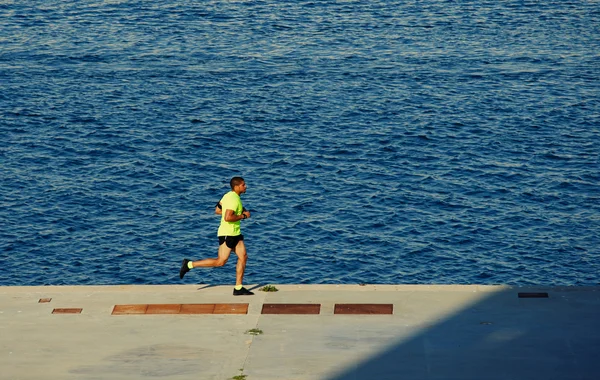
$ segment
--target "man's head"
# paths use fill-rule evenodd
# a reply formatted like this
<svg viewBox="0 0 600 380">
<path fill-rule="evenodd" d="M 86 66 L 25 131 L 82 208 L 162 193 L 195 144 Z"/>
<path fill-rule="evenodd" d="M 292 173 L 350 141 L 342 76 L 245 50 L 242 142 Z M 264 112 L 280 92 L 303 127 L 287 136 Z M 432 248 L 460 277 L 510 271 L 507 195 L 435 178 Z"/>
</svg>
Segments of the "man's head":
<svg viewBox="0 0 600 380">
<path fill-rule="evenodd" d="M 230 186 L 232 190 L 239 194 L 245 193 L 246 191 L 246 185 L 244 179 L 241 177 L 233 177 L 230 181 Z"/>
</svg>

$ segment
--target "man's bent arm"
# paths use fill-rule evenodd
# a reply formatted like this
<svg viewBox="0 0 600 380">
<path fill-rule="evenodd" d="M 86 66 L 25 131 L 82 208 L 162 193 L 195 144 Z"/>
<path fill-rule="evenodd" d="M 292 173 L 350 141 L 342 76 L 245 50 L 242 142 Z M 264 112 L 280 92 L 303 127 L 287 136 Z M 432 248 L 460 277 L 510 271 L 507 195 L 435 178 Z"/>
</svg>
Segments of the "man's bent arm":
<svg viewBox="0 0 600 380">
<path fill-rule="evenodd" d="M 236 222 L 240 220 L 248 218 L 250 213 L 247 211 L 243 212 L 241 215 L 237 215 L 232 211 L 234 210 L 226 209 L 225 212 L 224 220 L 227 222 Z"/>
</svg>

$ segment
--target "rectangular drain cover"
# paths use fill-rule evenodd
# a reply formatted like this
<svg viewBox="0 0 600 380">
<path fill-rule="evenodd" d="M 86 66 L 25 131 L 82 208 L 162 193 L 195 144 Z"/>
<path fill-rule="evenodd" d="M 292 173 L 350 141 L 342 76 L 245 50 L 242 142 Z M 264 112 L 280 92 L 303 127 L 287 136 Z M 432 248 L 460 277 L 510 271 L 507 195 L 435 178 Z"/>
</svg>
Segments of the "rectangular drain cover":
<svg viewBox="0 0 600 380">
<path fill-rule="evenodd" d="M 53 308 L 52 314 L 79 314 L 82 312 L 82 308 L 55 308 L 54 310 Z"/>
<path fill-rule="evenodd" d="M 522 293 L 518 293 L 518 297 L 521 298 L 548 298 L 548 293 L 544 292 L 520 292 Z"/>
<path fill-rule="evenodd" d="M 147 310 L 148 306 L 147 304 L 135 304 L 131 305 L 115 305 L 112 312 L 112 315 L 117 315 L 138 314 L 145 314 Z"/>
<path fill-rule="evenodd" d="M 334 314 L 384 314 L 386 315 L 393 314 L 393 304 L 335 304 Z"/>
<path fill-rule="evenodd" d="M 139 315 L 144 314 L 148 315 L 153 314 L 212 314 L 248 314 L 248 303 L 234 303 L 232 304 L 141 304 L 119 305 L 115 305 L 112 312 L 112 315 Z"/>
<path fill-rule="evenodd" d="M 263 304 L 262 314 L 301 314 L 305 315 L 314 314 L 320 314 L 320 304 Z"/>
</svg>

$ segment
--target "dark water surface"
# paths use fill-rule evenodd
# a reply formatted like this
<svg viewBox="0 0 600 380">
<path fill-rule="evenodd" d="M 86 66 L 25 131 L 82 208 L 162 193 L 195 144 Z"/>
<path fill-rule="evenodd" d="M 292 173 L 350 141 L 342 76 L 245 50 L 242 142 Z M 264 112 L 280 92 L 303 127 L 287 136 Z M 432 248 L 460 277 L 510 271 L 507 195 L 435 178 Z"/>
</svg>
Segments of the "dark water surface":
<svg viewBox="0 0 600 380">
<path fill-rule="evenodd" d="M 250 255 L 246 283 L 447 283 L 596 285 L 600 283 L 600 4 L 596 1 L 177 1 L 19 0 L 0 3 L 0 285 L 87 284 L 177 284 L 180 259 L 216 256 L 218 218 L 213 213 L 214 204 L 228 188 L 230 176 L 242 175 L 249 186 L 243 202 L 254 214 L 242 225 Z M 234 258 L 223 268 L 190 272 L 184 282 L 234 283 Z"/>
</svg>

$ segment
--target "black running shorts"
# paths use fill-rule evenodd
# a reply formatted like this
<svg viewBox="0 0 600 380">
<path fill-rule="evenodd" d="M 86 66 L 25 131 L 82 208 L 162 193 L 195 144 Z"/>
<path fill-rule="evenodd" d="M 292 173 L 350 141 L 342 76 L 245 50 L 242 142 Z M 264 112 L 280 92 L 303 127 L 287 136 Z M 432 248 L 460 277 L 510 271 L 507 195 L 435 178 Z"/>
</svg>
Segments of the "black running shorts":
<svg viewBox="0 0 600 380">
<path fill-rule="evenodd" d="M 243 241 L 244 239 L 243 235 L 238 235 L 236 236 L 220 236 L 218 237 L 219 241 L 219 245 L 221 245 L 226 242 L 227 247 L 231 249 L 234 249 L 240 241 Z"/>
</svg>

